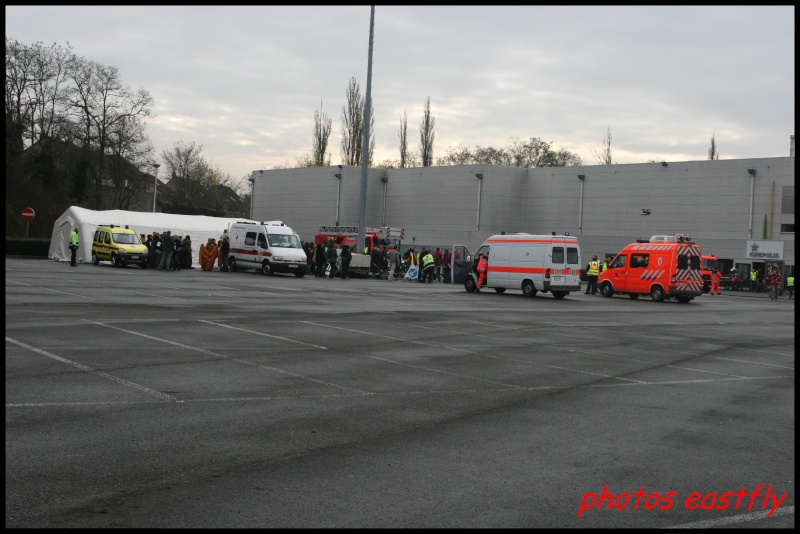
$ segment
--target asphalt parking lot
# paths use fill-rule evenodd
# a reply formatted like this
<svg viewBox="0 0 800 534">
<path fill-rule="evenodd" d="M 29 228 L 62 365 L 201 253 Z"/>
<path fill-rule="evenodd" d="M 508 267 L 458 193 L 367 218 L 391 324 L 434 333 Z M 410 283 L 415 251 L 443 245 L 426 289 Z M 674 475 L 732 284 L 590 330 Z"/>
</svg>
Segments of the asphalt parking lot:
<svg viewBox="0 0 800 534">
<path fill-rule="evenodd" d="M 6 528 L 134 528 L 393 528 L 642 528 L 683 527 L 794 528 L 795 483 L 795 301 L 726 292 L 685 304 L 574 293 L 559 301 L 543 293 L 531 299 L 518 292 L 470 294 L 452 285 L 212 272 L 148 270 L 6 258 Z"/>
</svg>

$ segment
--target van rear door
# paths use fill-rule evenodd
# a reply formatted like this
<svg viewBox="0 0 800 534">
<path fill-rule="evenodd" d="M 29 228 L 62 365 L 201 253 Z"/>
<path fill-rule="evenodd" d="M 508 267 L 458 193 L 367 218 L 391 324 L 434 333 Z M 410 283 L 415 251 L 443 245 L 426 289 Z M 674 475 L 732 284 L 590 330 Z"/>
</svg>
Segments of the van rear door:
<svg viewBox="0 0 800 534">
<path fill-rule="evenodd" d="M 451 261 L 451 281 L 455 284 L 463 284 L 472 269 L 472 258 L 466 246 L 456 244 L 452 246 Z"/>
</svg>

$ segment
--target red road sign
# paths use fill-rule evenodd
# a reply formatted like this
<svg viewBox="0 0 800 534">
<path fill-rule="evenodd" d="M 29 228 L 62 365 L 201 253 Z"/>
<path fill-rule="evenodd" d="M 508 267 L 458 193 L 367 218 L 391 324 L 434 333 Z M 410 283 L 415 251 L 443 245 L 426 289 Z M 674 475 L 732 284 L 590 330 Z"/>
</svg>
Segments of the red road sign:
<svg viewBox="0 0 800 534">
<path fill-rule="evenodd" d="M 27 221 L 33 220 L 35 216 L 35 211 L 31 208 L 24 208 L 22 212 L 22 218 Z"/>
</svg>

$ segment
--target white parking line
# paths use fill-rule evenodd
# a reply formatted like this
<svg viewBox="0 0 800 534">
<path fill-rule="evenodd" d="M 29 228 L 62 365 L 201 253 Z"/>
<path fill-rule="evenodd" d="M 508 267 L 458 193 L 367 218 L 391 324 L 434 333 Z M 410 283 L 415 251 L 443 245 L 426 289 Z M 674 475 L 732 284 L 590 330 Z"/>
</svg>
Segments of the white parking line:
<svg viewBox="0 0 800 534">
<path fill-rule="evenodd" d="M 248 333 L 282 340 L 303 345 L 310 347 L 328 350 L 327 347 L 312 344 L 294 340 L 285 337 L 273 335 L 255 331 L 214 322 L 206 320 L 198 320 L 201 322 Z"/>
<path fill-rule="evenodd" d="M 176 398 L 149 388 L 91 368 L 82 364 L 67 359 L 37 348 L 11 338 L 6 337 L 6 341 L 66 364 L 91 373 L 103 378 L 107 379 L 167 401 L 180 402 Z"/>
<path fill-rule="evenodd" d="M 146 338 L 177 346 L 189 350 L 199 352 L 227 360 L 250 366 L 252 366 L 316 383 L 359 393 L 365 395 L 372 395 L 369 392 L 350 387 L 306 376 L 270 366 L 261 365 L 250 361 L 238 358 L 233 358 L 226 355 L 177 342 L 122 328 L 112 325 L 98 322 L 86 319 L 82 319 L 83 321 Z"/>
<path fill-rule="evenodd" d="M 689 529 L 712 528 L 717 528 L 764 519 L 769 520 L 769 511 L 760 511 L 739 515 L 709 520 L 705 520 L 668 527 L 672 529 Z M 795 510 L 794 504 L 775 510 L 772 517 L 794 514 Z M 769 529 L 769 525 L 765 524 L 764 527 Z"/>
</svg>

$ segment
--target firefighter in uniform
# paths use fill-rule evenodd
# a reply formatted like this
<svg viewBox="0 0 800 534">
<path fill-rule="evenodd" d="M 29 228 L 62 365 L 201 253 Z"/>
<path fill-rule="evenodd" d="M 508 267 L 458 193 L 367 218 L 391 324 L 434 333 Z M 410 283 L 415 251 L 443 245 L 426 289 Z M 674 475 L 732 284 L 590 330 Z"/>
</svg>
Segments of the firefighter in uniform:
<svg viewBox="0 0 800 534">
<path fill-rule="evenodd" d="M 488 263 L 485 255 L 481 254 L 479 257 L 477 267 L 476 269 L 478 273 L 477 291 L 480 291 L 481 287 L 485 284 L 488 268 Z"/>
<path fill-rule="evenodd" d="M 721 295 L 720 289 L 721 273 L 716 269 L 714 269 L 711 274 L 711 284 L 710 295 L 714 295 L 715 291 L 717 295 Z"/>
<path fill-rule="evenodd" d="M 600 273 L 600 263 L 597 259 L 597 255 L 594 255 L 588 265 L 587 270 L 587 287 L 586 294 L 596 294 L 597 290 L 597 283 L 598 277 Z"/>
</svg>

